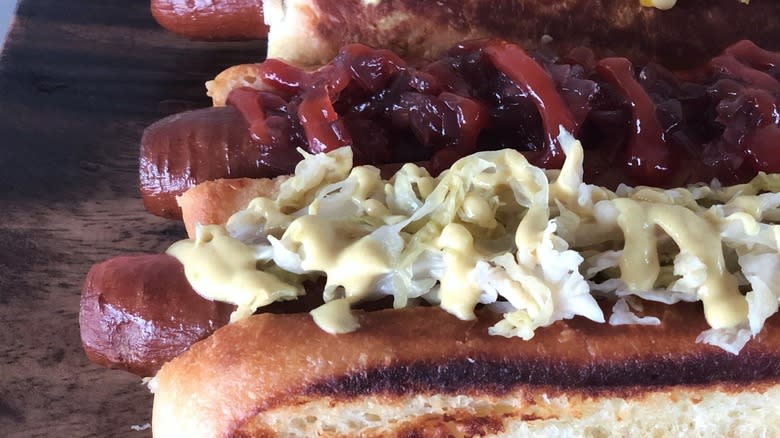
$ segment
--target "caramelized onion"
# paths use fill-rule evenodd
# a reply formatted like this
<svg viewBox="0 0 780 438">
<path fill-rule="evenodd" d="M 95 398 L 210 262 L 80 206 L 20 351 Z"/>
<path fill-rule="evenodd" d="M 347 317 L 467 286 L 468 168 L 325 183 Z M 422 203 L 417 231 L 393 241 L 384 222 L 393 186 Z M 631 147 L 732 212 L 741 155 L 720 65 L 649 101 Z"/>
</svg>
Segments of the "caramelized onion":
<svg viewBox="0 0 780 438">
<path fill-rule="evenodd" d="M 347 45 L 330 64 L 310 73 L 273 59 L 263 62 L 260 75 L 265 91 L 240 88 L 232 91 L 228 104 L 237 107 L 248 123 L 253 136 L 270 160 L 274 154 L 289 160 L 298 146 L 314 153 L 351 145 L 357 164 L 381 164 L 406 161 L 427 162 L 432 173 L 442 171 L 459 158 L 476 151 L 510 147 L 525 152 L 532 162 L 547 167 L 560 167 L 564 156 L 557 139 L 561 128 L 581 138 L 586 149 L 586 180 L 611 187 L 620 183 L 670 186 L 719 178 L 724 184 L 745 181 L 759 171 L 780 172 L 780 155 L 774 150 L 780 142 L 780 112 L 777 107 L 780 92 L 780 54 L 763 50 L 749 42 L 739 42 L 699 69 L 674 73 L 654 64 L 636 68 L 623 58 L 609 58 L 598 61 L 588 49 L 579 48 L 560 58 L 540 53 L 527 53 L 518 46 L 497 39 L 461 43 L 440 59 L 418 68 L 407 64 L 395 54 L 357 44 Z"/>
</svg>

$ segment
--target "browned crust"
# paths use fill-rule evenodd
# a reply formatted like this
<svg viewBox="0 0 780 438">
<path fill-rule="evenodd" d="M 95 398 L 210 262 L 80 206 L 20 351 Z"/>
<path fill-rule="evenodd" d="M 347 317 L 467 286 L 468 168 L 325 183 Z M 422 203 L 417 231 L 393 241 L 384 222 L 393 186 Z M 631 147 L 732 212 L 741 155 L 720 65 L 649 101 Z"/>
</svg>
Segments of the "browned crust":
<svg viewBox="0 0 780 438">
<path fill-rule="evenodd" d="M 776 383 L 780 374 L 780 354 L 740 354 L 732 360 L 723 354 L 706 353 L 692 356 L 670 357 L 629 357 L 617 362 L 596 361 L 592 363 L 573 361 L 555 361 L 555 357 L 530 359 L 490 357 L 462 357 L 438 361 L 418 362 L 376 368 L 351 374 L 328 378 L 305 389 L 305 394 L 314 397 L 326 396 L 346 400 L 367 395 L 390 394 L 398 396 L 413 393 L 501 395 L 525 384 L 545 388 L 547 394 L 577 393 L 587 397 L 607 397 L 636 398 L 649 389 L 683 385 L 689 387 L 724 384 L 723 389 L 728 392 L 743 391 L 745 383 Z"/>
<path fill-rule="evenodd" d="M 528 46 L 538 46 L 543 35 L 553 37 L 553 46 L 563 50 L 580 45 L 589 46 L 603 53 L 613 52 L 639 61 L 654 60 L 673 66 L 690 66 L 704 61 L 735 41 L 748 38 L 770 49 L 780 49 L 780 39 L 775 37 L 780 29 L 780 3 L 773 0 L 752 0 L 748 6 L 736 0 L 684 0 L 668 11 L 640 7 L 639 0 L 454 0 L 430 1 L 408 0 L 384 0 L 370 6 L 361 0 L 312 0 L 305 2 L 309 22 L 296 23 L 295 31 L 307 36 L 305 46 L 288 45 L 279 48 L 278 54 L 293 60 L 300 58 L 295 50 L 309 51 L 316 47 L 320 50 L 319 61 L 327 60 L 345 43 L 360 42 L 377 47 L 391 48 L 404 56 L 417 57 L 435 56 L 461 40 L 485 37 L 499 37 L 512 40 Z M 274 27 L 272 23 L 270 44 L 274 53 Z M 312 62 L 317 57 L 308 56 Z"/>
<path fill-rule="evenodd" d="M 279 184 L 287 177 L 280 177 L 273 179 L 252 179 L 248 178 L 232 179 L 220 179 L 199 184 L 189 189 L 177 199 L 182 211 L 182 217 L 189 237 L 194 237 L 195 224 L 207 225 L 212 224 L 224 224 L 233 213 L 246 207 L 252 199 L 262 196 L 272 196 L 278 189 Z"/>
<path fill-rule="evenodd" d="M 227 414 L 214 419 L 219 430 L 237 430 L 245 420 L 271 408 L 298 404 L 323 396 L 346 399 L 377 394 L 463 393 L 499 395 L 520 387 L 545 388 L 550 394 L 563 393 L 585 397 L 635 397 L 669 386 L 718 386 L 734 392 L 780 382 L 780 317 L 771 317 L 762 333 L 737 356 L 714 347 L 693 342 L 699 332 L 707 328 L 700 306 L 688 304 L 668 307 L 648 304 L 648 313 L 660 316 L 661 326 L 609 326 L 577 318 L 540 329 L 530 342 L 487 335 L 487 329 L 496 316 L 483 313 L 478 321 L 460 321 L 437 308 L 413 308 L 396 311 L 371 312 L 360 315 L 361 329 L 351 334 L 333 336 L 318 329 L 308 315 L 258 315 L 223 328 L 162 368 L 158 376 L 160 394 L 171 391 L 193 397 L 210 406 L 226 406 Z M 219 390 L 203 390 L 214 386 Z"/>
</svg>

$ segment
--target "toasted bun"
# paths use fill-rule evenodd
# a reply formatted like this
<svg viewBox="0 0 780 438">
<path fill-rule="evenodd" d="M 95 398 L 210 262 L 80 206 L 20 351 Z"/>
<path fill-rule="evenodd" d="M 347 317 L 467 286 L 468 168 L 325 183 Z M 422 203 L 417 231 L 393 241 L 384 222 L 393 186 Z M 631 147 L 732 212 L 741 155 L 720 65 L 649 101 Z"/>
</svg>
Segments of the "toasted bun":
<svg viewBox="0 0 780 438">
<path fill-rule="evenodd" d="M 776 49 L 780 41 L 776 36 L 780 28 L 780 2 L 773 0 L 753 0 L 748 3 L 737 0 L 684 0 L 668 11 L 641 6 L 639 0 L 442 0 L 435 1 L 401 0 L 264 0 L 265 18 L 269 25 L 268 56 L 285 59 L 300 65 L 318 65 L 330 60 L 345 43 L 359 42 L 374 47 L 388 48 L 407 58 L 435 58 L 457 42 L 472 38 L 498 37 L 510 40 L 531 49 L 545 43 L 560 51 L 585 44 L 601 54 L 614 53 L 641 62 L 650 60 L 681 67 L 697 65 L 740 39 L 749 39 L 767 48 Z"/>
<path fill-rule="evenodd" d="M 477 321 L 461 321 L 437 308 L 412 308 L 358 314 L 362 328 L 347 335 L 330 335 L 319 329 L 307 314 L 283 315 L 260 314 L 224 327 L 163 367 L 154 381 L 153 431 L 156 437 L 177 436 L 474 436 L 478 435 L 523 436 L 778 436 L 780 426 L 780 317 L 770 318 L 761 334 L 736 355 L 694 341 L 698 333 L 707 328 L 700 306 L 689 304 L 667 306 L 647 304 L 645 313 L 660 317 L 660 326 L 611 326 L 574 318 L 539 330 L 531 341 L 487 335 L 487 329 L 496 316 L 482 311 Z"/>
<path fill-rule="evenodd" d="M 204 225 L 213 224 L 225 224 L 230 216 L 239 210 L 246 208 L 252 199 L 263 196 L 271 196 L 277 191 L 279 185 L 288 177 L 279 177 L 274 179 L 252 179 L 248 178 L 230 179 L 222 179 L 203 182 L 191 188 L 178 197 L 177 201 L 182 211 L 182 217 L 188 236 L 194 237 L 196 224 Z"/>
<path fill-rule="evenodd" d="M 256 88 L 261 90 L 265 87 L 262 81 L 258 80 L 261 73 L 261 69 L 260 64 L 242 64 L 230 67 L 221 72 L 212 80 L 206 82 L 207 95 L 212 98 L 214 106 L 225 106 L 229 94 L 234 88 L 247 87 Z"/>
</svg>

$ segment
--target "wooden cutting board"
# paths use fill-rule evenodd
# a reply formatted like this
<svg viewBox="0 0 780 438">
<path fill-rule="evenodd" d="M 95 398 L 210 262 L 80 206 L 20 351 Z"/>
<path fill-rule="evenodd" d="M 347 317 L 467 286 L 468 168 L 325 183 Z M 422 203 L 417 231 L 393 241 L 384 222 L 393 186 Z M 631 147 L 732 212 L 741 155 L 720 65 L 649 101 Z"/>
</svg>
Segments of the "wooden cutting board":
<svg viewBox="0 0 780 438">
<path fill-rule="evenodd" d="M 164 32 L 154 21 L 149 11 L 149 0 L 82 0 L 70 3 L 52 0 L 22 0 L 0 59 L 0 436 L 149 437 L 150 431 L 135 432 L 132 427 L 150 422 L 152 397 L 139 378 L 123 372 L 107 370 L 89 363 L 81 350 L 78 321 L 79 298 L 82 281 L 91 264 L 116 255 L 160 251 L 185 234 L 182 225 L 146 214 L 138 192 L 138 144 L 144 127 L 167 114 L 210 105 L 202 83 L 229 65 L 260 61 L 265 51 L 264 43 L 195 43 Z"/>
</svg>

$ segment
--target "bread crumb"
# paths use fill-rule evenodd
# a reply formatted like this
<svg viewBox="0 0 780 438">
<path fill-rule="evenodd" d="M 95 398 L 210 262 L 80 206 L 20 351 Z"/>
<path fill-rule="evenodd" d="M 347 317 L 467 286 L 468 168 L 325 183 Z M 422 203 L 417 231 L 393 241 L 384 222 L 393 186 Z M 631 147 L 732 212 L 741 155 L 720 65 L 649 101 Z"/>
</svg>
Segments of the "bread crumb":
<svg viewBox="0 0 780 438">
<path fill-rule="evenodd" d="M 131 425 L 130 428 L 131 429 L 134 431 L 143 431 L 151 428 L 151 424 L 147 422 L 148 423 L 146 423 L 139 425 Z"/>
</svg>

